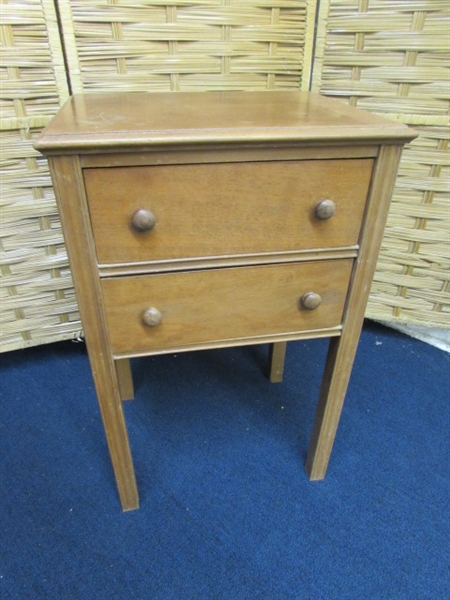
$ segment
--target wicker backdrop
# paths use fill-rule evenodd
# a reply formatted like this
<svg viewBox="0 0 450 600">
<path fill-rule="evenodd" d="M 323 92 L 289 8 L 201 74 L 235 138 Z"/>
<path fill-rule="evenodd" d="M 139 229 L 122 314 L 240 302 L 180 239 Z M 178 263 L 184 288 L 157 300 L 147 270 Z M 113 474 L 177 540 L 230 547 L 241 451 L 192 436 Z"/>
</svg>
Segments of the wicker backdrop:
<svg viewBox="0 0 450 600">
<path fill-rule="evenodd" d="M 1 79 L 1 201 L 0 260 L 1 277 L 0 298 L 0 348 L 6 350 L 72 337 L 78 334 L 81 328 L 59 220 L 47 162 L 32 146 L 33 141 L 68 96 L 68 88 L 54 2 L 47 0 L 28 0 L 20 3 L 1 2 L 0 38 L 2 46 Z"/>
<path fill-rule="evenodd" d="M 125 1 L 107 0 L 91 3 L 80 0 L 59 0 L 64 40 L 68 59 L 70 78 L 73 92 L 107 91 L 173 91 L 295 89 L 308 87 L 316 7 L 316 1 L 298 0 L 227 0 Z"/>
<path fill-rule="evenodd" d="M 136 91 L 305 89 L 309 88 L 416 126 L 421 136 L 405 150 L 368 311 L 375 318 L 449 326 L 449 290 L 448 119 L 449 112 L 448 33 L 448 0 L 420 0 L 396 2 L 385 0 L 185 0 L 100 0 L 94 3 L 83 0 L 31 0 L 11 2 L 0 0 L 2 60 L 1 109 L 2 148 L 0 351 L 79 336 L 81 328 L 46 159 L 34 151 L 31 143 L 69 94 L 107 90 Z"/>
<path fill-rule="evenodd" d="M 448 145 L 449 141 L 450 85 L 450 4 L 448 0 L 403 0 L 396 2 L 385 0 L 321 0 L 311 88 L 325 95 L 339 98 L 350 104 L 412 125 L 420 135 L 404 151 L 366 315 L 380 320 L 429 325 L 433 327 L 450 327 L 450 175 Z"/>
</svg>

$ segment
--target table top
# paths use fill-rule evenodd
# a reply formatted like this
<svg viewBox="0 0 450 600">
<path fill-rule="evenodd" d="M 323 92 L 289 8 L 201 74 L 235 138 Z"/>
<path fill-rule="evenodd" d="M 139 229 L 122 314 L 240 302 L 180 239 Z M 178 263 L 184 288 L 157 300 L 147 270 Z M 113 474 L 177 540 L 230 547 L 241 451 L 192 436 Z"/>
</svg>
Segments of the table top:
<svg viewBox="0 0 450 600">
<path fill-rule="evenodd" d="M 203 92 L 131 93 L 97 93 L 72 96 L 36 141 L 35 147 L 45 153 L 76 151 L 83 152 L 99 149 L 135 148 L 144 146 L 185 145 L 236 143 L 256 144 L 261 143 L 341 144 L 374 142 L 393 143 L 404 143 L 416 137 L 414 131 L 404 125 L 349 106 L 341 101 L 306 92 Z"/>
</svg>

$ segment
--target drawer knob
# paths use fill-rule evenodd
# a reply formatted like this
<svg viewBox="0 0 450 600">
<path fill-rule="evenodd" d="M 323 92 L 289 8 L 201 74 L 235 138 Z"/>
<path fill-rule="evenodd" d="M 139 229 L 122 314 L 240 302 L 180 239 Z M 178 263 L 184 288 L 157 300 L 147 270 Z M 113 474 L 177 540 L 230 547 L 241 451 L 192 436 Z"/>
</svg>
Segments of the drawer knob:
<svg viewBox="0 0 450 600">
<path fill-rule="evenodd" d="M 315 215 L 318 219 L 323 220 L 327 220 L 334 216 L 336 209 L 335 203 L 332 200 L 326 199 L 317 203 L 315 207 Z"/>
<path fill-rule="evenodd" d="M 320 306 L 322 299 L 320 295 L 314 292 L 309 292 L 304 294 L 300 301 L 302 307 L 308 310 L 315 310 Z"/>
<path fill-rule="evenodd" d="M 149 307 L 142 315 L 142 320 L 144 324 L 150 327 L 155 327 L 161 324 L 162 320 L 162 315 L 160 311 L 153 307 Z"/>
<path fill-rule="evenodd" d="M 134 229 L 140 232 L 144 232 L 149 231 L 155 226 L 156 220 L 154 214 L 150 211 L 146 209 L 138 209 L 133 215 L 131 221 L 132 225 Z"/>
</svg>

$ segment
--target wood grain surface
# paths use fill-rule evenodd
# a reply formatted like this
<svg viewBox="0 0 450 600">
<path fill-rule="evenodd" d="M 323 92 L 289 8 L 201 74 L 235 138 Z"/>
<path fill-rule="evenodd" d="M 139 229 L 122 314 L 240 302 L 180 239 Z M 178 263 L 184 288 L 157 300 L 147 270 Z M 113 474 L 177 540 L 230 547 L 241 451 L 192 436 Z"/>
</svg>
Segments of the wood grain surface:
<svg viewBox="0 0 450 600">
<path fill-rule="evenodd" d="M 350 160 L 300 161 L 286 161 L 140 167 L 85 169 L 84 175 L 98 260 L 100 264 L 131 262 L 149 262 L 172 259 L 286 251 L 356 245 L 370 181 L 373 159 L 354 159 Z M 152 211 L 156 219 L 156 226 L 150 232 L 137 232 L 131 225 L 133 214 L 143 208 Z M 336 205 L 336 215 L 324 222 L 315 216 L 314 208 L 322 199 L 331 199 Z"/>
<path fill-rule="evenodd" d="M 226 144 L 236 142 L 242 145 L 278 143 L 283 144 L 295 142 L 334 145 L 353 143 L 408 141 L 414 137 L 406 126 L 315 94 L 279 91 L 269 93 L 265 92 L 149 93 L 96 93 L 73 96 L 52 121 L 36 144 L 36 148 L 45 152 L 106 151 L 128 148 L 191 144 L 204 145 L 214 143 Z"/>
<path fill-rule="evenodd" d="M 102 417 L 123 510 L 137 509 L 139 501 L 121 400 L 134 396 L 129 357 L 177 351 L 270 342 L 269 379 L 281 381 L 286 341 L 320 337 L 331 337 L 306 466 L 310 479 L 322 479 L 325 475 L 352 368 L 403 143 L 414 138 L 415 133 L 400 123 L 389 121 L 317 95 L 296 92 L 258 93 L 222 93 L 198 94 L 96 94 L 72 97 L 44 132 L 35 147 L 52 156 L 50 164 Z M 131 225 L 133 216 L 139 208 L 153 213 L 156 221 L 151 231 L 137 232 Z M 318 201 L 332 200 L 337 210 L 331 218 L 320 221 L 314 212 Z M 141 224 L 154 221 L 147 214 Z"/>
<path fill-rule="evenodd" d="M 194 345 L 210 341 L 223 341 L 225 345 L 235 339 L 334 327 L 340 325 L 353 261 L 349 259 L 336 261 L 323 261 L 272 266 L 250 267 L 107 279 L 102 280 L 103 297 L 113 352 L 133 354 L 160 349 Z M 319 293 L 322 298 L 322 305 L 314 311 L 301 308 L 300 300 L 304 294 L 311 291 Z M 147 327 L 142 320 L 142 314 L 152 306 L 162 313 L 162 323 L 156 327 Z"/>
</svg>

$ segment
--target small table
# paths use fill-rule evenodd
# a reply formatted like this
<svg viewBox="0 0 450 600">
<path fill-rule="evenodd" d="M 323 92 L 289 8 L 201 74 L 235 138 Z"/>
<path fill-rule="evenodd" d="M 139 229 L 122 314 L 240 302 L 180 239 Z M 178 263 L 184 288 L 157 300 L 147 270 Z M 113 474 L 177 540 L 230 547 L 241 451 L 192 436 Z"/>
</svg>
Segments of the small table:
<svg viewBox="0 0 450 600">
<path fill-rule="evenodd" d="M 216 92 L 210 93 L 96 94 L 72 96 L 36 142 L 36 149 L 48 155 L 94 380 L 122 507 L 130 511 L 140 505 L 121 400 L 134 396 L 129 361 L 132 357 L 238 345 L 268 343 L 270 348 L 269 372 L 271 381 L 281 381 L 286 343 L 291 340 L 331 337 L 306 466 L 311 481 L 324 478 L 350 375 L 403 144 L 416 136 L 406 127 L 329 99 L 303 92 Z"/>
</svg>

